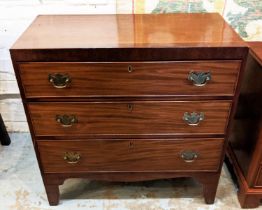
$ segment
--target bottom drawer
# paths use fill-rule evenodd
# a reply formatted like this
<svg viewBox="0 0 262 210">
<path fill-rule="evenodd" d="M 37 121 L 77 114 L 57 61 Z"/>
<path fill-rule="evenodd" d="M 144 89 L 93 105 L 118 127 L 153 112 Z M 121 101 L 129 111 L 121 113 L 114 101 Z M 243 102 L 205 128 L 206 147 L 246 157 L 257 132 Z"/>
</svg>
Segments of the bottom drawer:
<svg viewBox="0 0 262 210">
<path fill-rule="evenodd" d="M 37 143 L 43 170 L 47 173 L 80 172 L 92 172 L 115 171 L 123 172 L 170 171 L 217 171 L 220 161 L 224 139 L 215 139 L 205 139 L 155 140 L 89 140 L 85 141 L 79 140 L 65 141 L 67 140 L 47 141 L 38 141 Z"/>
</svg>

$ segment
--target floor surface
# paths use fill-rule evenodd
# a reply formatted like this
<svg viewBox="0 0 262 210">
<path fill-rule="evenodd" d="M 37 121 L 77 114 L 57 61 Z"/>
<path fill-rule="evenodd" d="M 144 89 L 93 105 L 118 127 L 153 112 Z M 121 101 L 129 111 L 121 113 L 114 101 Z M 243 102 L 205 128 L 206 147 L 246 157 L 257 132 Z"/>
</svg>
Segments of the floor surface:
<svg viewBox="0 0 262 210">
<path fill-rule="evenodd" d="M 48 203 L 31 141 L 31 136 L 27 133 L 14 133 L 10 135 L 12 143 L 8 146 L 0 146 L 0 210 L 84 210 L 85 209 L 96 210 L 181 210 L 189 209 L 196 210 L 221 210 L 228 210 L 241 209 L 237 199 L 237 189 L 233 183 L 226 167 L 224 165 L 218 188 L 215 204 L 211 205 L 205 205 L 202 193 L 202 186 L 190 178 L 181 178 L 169 180 L 163 180 L 132 183 L 116 183 L 91 181 L 80 179 L 68 179 L 60 188 L 61 201 L 59 205 L 51 208 Z"/>
</svg>

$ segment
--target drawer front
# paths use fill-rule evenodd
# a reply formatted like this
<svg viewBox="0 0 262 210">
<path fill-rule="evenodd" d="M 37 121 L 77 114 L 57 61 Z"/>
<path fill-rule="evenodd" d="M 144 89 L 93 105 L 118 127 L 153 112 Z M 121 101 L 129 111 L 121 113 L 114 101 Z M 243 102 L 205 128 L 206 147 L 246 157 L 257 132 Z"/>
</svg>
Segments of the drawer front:
<svg viewBox="0 0 262 210">
<path fill-rule="evenodd" d="M 241 63 L 240 61 L 206 61 L 204 62 L 164 62 L 106 63 L 20 63 L 19 66 L 22 83 L 26 97 L 30 98 L 41 97 L 84 97 L 141 96 L 170 96 L 181 95 L 185 96 L 189 95 L 222 95 L 233 96 L 235 89 L 235 85 Z M 191 79 L 189 80 L 189 73 Z M 191 71 L 195 72 L 190 74 Z"/>
<path fill-rule="evenodd" d="M 219 134 L 224 134 L 231 105 L 230 101 L 198 101 L 177 102 L 163 101 L 148 101 L 138 102 L 131 103 L 119 102 L 89 102 L 83 103 L 79 102 L 73 103 L 29 103 L 28 107 L 34 130 L 36 136 L 72 136 L 105 135 L 164 135 Z"/>
<path fill-rule="evenodd" d="M 41 141 L 37 142 L 43 169 L 45 173 L 51 173 L 56 172 L 58 173 L 69 172 L 120 171 L 122 172 L 127 171 L 137 172 L 142 171 L 216 171 L 219 165 L 221 153 L 223 145 L 223 139 L 194 139 L 188 140 L 184 139 L 182 140 L 110 140 L 66 141 L 62 140 L 56 141 Z"/>
</svg>

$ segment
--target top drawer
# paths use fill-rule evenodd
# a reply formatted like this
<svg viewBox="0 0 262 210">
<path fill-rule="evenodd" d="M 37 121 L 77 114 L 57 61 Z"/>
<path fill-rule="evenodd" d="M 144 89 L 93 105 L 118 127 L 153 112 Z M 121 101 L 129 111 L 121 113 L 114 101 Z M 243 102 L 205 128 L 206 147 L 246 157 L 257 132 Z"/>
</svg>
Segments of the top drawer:
<svg viewBox="0 0 262 210">
<path fill-rule="evenodd" d="M 200 61 L 184 62 L 128 62 L 110 63 L 106 62 L 100 63 L 54 62 L 21 63 L 19 65 L 20 74 L 26 98 L 52 97 L 110 97 L 133 96 L 190 96 L 194 95 L 207 96 L 233 96 L 238 75 L 241 63 L 240 61 Z"/>
</svg>

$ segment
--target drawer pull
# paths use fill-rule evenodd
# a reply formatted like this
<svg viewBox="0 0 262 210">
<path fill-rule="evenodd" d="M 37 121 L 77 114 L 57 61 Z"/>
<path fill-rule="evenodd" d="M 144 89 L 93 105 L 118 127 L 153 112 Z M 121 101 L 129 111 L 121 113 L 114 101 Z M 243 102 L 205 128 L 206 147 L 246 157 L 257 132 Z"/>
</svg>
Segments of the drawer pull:
<svg viewBox="0 0 262 210">
<path fill-rule="evenodd" d="M 55 73 L 57 74 L 49 74 L 48 77 L 49 82 L 53 84 L 52 85 L 56 88 L 60 88 L 59 89 L 68 87 L 70 85 L 71 81 L 71 79 L 69 75 L 65 74 Z"/>
<path fill-rule="evenodd" d="M 133 70 L 133 68 L 130 64 L 128 67 L 128 71 L 130 74 Z"/>
<path fill-rule="evenodd" d="M 193 162 L 198 158 L 198 154 L 196 152 L 192 151 L 183 151 L 181 154 L 181 158 L 186 162 L 188 163 Z"/>
<path fill-rule="evenodd" d="M 78 121 L 75 115 L 57 115 L 56 117 L 56 121 L 62 125 L 64 127 L 71 127 L 73 124 L 78 122 Z"/>
<path fill-rule="evenodd" d="M 191 126 L 195 126 L 199 125 L 200 121 L 204 120 L 204 113 L 202 112 L 198 114 L 199 113 L 193 112 L 189 114 L 188 112 L 185 112 L 183 118 L 183 119 L 187 124 Z"/>
<path fill-rule="evenodd" d="M 68 162 L 66 163 L 73 164 L 78 163 L 81 157 L 79 153 L 77 152 L 66 152 L 64 155 L 64 160 Z"/>
<path fill-rule="evenodd" d="M 198 86 L 205 86 L 207 83 L 207 81 L 211 80 L 211 73 L 209 72 L 196 72 L 192 71 L 189 73 L 188 80 L 193 82 L 193 85 Z"/>
</svg>

